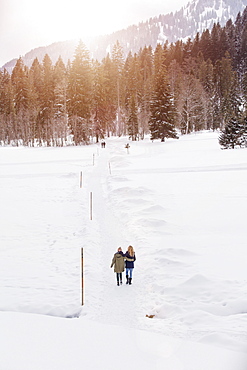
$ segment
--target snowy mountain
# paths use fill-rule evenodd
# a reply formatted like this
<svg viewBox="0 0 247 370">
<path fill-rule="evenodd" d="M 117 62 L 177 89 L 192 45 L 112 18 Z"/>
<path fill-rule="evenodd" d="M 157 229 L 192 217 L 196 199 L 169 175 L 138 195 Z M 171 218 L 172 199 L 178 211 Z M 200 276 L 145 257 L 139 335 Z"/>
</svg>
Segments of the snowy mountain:
<svg viewBox="0 0 247 370">
<path fill-rule="evenodd" d="M 238 13 L 243 11 L 247 5 L 247 0 L 193 0 L 176 12 L 164 15 L 160 15 L 147 21 L 129 27 L 125 30 L 118 31 L 111 35 L 99 38 L 97 45 L 97 49 L 94 50 L 94 58 L 100 58 L 106 51 L 110 49 L 118 39 L 124 49 L 126 56 L 129 51 L 138 52 L 140 48 L 150 44 L 154 49 L 158 43 L 170 42 L 175 42 L 180 39 L 194 38 L 197 33 L 202 33 L 203 30 L 207 29 L 211 30 L 215 22 L 218 23 L 223 27 L 229 19 L 235 20 Z"/>
<path fill-rule="evenodd" d="M 243 11 L 247 5 L 247 0 L 193 0 L 176 12 L 157 16 L 139 24 L 130 26 L 126 29 L 120 30 L 109 35 L 100 36 L 93 39 L 91 41 L 83 40 L 90 51 L 93 58 L 100 60 L 110 51 L 117 40 L 120 42 L 126 56 L 130 51 L 133 53 L 138 52 L 140 48 L 150 44 L 154 48 L 158 43 L 171 42 L 175 42 L 180 39 L 194 38 L 197 33 L 201 33 L 203 30 L 212 28 L 214 23 L 219 23 L 222 27 L 230 19 L 235 20 L 238 13 Z M 49 55 L 55 64 L 60 54 L 65 63 L 70 59 L 73 59 L 73 54 L 76 46 L 80 40 L 67 41 L 54 43 L 48 46 L 36 48 L 26 54 L 23 58 L 25 64 L 31 66 L 33 60 L 37 57 L 41 62 L 45 54 Z M 1 67 L 10 70 L 15 66 L 16 58 Z"/>
</svg>

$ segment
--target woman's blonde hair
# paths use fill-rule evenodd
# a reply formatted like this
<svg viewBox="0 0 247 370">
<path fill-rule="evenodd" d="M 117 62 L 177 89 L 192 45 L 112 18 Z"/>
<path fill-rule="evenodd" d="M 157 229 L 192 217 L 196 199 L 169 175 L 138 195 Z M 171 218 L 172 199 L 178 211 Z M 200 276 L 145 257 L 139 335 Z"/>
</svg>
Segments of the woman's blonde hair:
<svg viewBox="0 0 247 370">
<path fill-rule="evenodd" d="M 133 257 L 135 253 L 133 248 L 131 245 L 128 247 L 128 251 L 129 255 Z"/>
</svg>

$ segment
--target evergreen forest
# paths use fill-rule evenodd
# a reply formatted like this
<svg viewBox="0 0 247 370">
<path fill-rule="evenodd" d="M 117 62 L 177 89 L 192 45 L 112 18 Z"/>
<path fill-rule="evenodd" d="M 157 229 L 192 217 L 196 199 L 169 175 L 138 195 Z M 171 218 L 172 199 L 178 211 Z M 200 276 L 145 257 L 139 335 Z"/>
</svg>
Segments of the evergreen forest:
<svg viewBox="0 0 247 370">
<path fill-rule="evenodd" d="M 154 49 L 148 45 L 134 54 L 130 53 L 125 57 L 119 41 L 114 46 L 112 52 L 101 61 L 92 59 L 84 44 L 80 42 L 75 51 L 74 58 L 65 65 L 61 56 L 54 65 L 47 53 L 41 63 L 36 57 L 30 68 L 24 65 L 22 58 L 18 59 L 10 74 L 6 69 L 0 72 L 0 145 L 49 146 L 82 145 L 114 135 L 129 135 L 131 140 L 139 140 L 149 133 L 152 140 L 158 139 L 164 142 L 166 138 L 178 138 L 178 133 L 185 134 L 202 130 L 221 130 L 220 145 L 226 148 L 246 145 L 247 105 L 247 7 L 242 14 L 239 13 L 235 23 L 229 20 L 224 27 L 215 23 L 211 31 L 207 30 L 192 39 L 170 43 L 158 44 Z M 229 137 L 230 131 L 239 137 L 233 143 Z"/>
</svg>

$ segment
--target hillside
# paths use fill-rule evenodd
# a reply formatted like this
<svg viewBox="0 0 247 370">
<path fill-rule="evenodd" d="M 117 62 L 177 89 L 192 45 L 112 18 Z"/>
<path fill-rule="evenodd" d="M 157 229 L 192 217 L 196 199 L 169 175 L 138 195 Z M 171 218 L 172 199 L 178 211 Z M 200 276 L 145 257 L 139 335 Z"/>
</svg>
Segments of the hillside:
<svg viewBox="0 0 247 370">
<path fill-rule="evenodd" d="M 151 18 L 148 20 L 111 34 L 97 37 L 89 41 L 83 40 L 90 51 L 91 55 L 94 59 L 102 60 L 111 49 L 117 40 L 121 43 L 126 57 L 129 52 L 138 52 L 140 48 L 150 44 L 154 49 L 157 43 L 171 42 L 175 42 L 180 39 L 194 38 L 197 32 L 201 33 L 205 28 L 211 30 L 214 23 L 218 23 L 223 26 L 230 19 L 235 20 L 239 12 L 242 12 L 247 5 L 247 0 L 193 0 L 176 12 Z M 41 62 L 45 54 L 49 55 L 55 64 L 60 54 L 65 63 L 70 59 L 72 59 L 76 45 L 78 44 L 79 40 L 68 40 L 59 42 L 46 46 L 36 48 L 27 53 L 23 58 L 24 63 L 30 67 L 33 60 L 37 57 Z M 2 66 L 11 72 L 16 62 L 16 58 Z"/>
<path fill-rule="evenodd" d="M 154 49 L 158 43 L 163 43 L 167 41 L 170 43 L 181 39 L 194 38 L 197 32 L 202 33 L 203 30 L 207 29 L 211 30 L 215 22 L 218 23 L 223 27 L 229 19 L 235 20 L 238 13 L 243 11 L 247 5 L 247 0 L 206 0 L 193 0 L 183 7 L 177 12 L 159 16 L 129 27 L 127 29 L 116 32 L 111 35 L 99 38 L 97 44 L 97 49 L 92 43 L 91 50 L 95 58 L 100 58 L 105 54 L 106 50 L 110 50 L 118 39 L 124 49 L 126 56 L 129 51 L 136 52 L 142 47 L 151 45 Z"/>
</svg>

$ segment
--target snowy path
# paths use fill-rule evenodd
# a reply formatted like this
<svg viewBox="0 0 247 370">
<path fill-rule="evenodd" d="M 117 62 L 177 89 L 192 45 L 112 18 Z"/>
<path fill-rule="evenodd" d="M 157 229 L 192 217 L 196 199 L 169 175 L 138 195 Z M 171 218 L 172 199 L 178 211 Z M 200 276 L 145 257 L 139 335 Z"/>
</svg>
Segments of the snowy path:
<svg viewBox="0 0 247 370">
<path fill-rule="evenodd" d="M 93 193 L 93 219 L 87 222 L 89 232 L 87 238 L 86 245 L 95 239 L 96 234 L 98 237 L 98 244 L 93 252 L 88 258 L 93 258 L 97 260 L 96 273 L 92 271 L 90 272 L 95 275 L 92 283 L 98 285 L 98 295 L 95 299 L 94 306 L 94 319 L 100 322 L 121 325 L 127 327 L 136 327 L 136 322 L 138 314 L 137 304 L 138 296 L 143 294 L 142 281 L 139 270 L 136 275 L 134 270 L 132 286 L 126 285 L 125 273 L 123 273 L 123 285 L 118 287 L 116 284 L 116 277 L 114 271 L 110 266 L 113 255 L 116 251 L 118 246 L 122 246 L 124 253 L 131 241 L 128 235 L 128 230 L 126 230 L 116 217 L 115 212 L 118 212 L 108 201 L 106 194 L 108 190 L 108 179 L 110 175 L 109 161 L 110 157 L 110 153 L 108 149 L 104 149 L 100 151 L 100 156 L 96 157 L 96 162 L 88 177 L 85 194 Z M 88 299 L 86 294 L 86 306 L 90 298 L 90 292 Z M 92 306 L 89 301 L 90 310 L 92 310 Z M 89 285 L 90 283 L 90 275 L 89 277 Z"/>
</svg>

